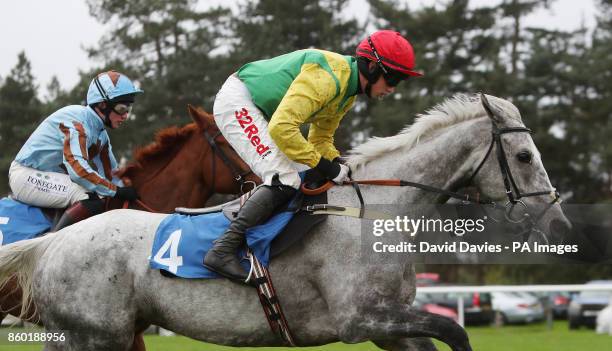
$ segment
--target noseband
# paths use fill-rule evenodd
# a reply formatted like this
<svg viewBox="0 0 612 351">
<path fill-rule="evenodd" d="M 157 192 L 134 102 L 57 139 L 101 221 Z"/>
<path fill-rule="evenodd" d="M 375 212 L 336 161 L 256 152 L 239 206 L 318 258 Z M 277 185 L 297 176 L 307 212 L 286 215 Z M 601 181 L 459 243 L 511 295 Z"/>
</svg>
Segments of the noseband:
<svg viewBox="0 0 612 351">
<path fill-rule="evenodd" d="M 245 177 L 252 173 L 252 169 L 245 172 L 241 172 L 239 167 L 230 159 L 216 143 L 216 138 L 223 134 L 219 131 L 212 137 L 205 129 L 203 133 L 207 141 L 213 152 L 212 163 L 212 173 L 211 192 L 214 192 L 215 179 L 216 167 L 216 156 L 218 156 L 222 161 L 230 170 L 232 174 L 234 180 L 240 184 L 240 188 L 241 194 L 245 194 L 245 185 L 251 185 L 251 190 L 256 187 L 256 183 L 252 181 L 245 180 Z"/>
</svg>

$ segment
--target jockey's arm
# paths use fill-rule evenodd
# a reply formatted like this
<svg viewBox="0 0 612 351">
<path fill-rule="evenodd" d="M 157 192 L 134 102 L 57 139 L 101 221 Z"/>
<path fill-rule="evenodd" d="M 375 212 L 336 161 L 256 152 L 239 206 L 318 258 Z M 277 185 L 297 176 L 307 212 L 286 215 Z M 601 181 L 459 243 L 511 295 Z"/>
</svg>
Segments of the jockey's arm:
<svg viewBox="0 0 612 351">
<path fill-rule="evenodd" d="M 333 133 L 339 122 L 341 116 L 334 116 L 334 120 L 325 123 L 328 127 L 321 130 L 316 140 L 307 141 L 300 132 L 300 125 L 309 122 L 308 120 L 339 94 L 339 90 L 332 76 L 317 65 L 313 65 L 302 70 L 292 83 L 271 118 L 268 126 L 270 135 L 281 151 L 292 161 L 315 167 L 322 157 L 322 150 L 324 156 L 331 155 L 338 152 L 333 146 Z"/>
<path fill-rule="evenodd" d="M 112 146 L 108 137 L 108 135 L 105 131 L 100 137 L 102 146 L 101 151 L 95 156 L 93 160 L 96 165 L 98 172 L 102 175 L 107 179 L 111 180 L 115 185 L 120 186 L 124 186 L 123 181 L 115 175 L 115 174 L 118 169 L 118 165 L 115 157 L 112 150 Z"/>
<path fill-rule="evenodd" d="M 116 192 L 117 186 L 94 170 L 91 167 L 88 162 L 88 157 L 86 141 L 87 137 L 84 127 L 79 123 L 76 122 L 72 125 L 61 125 L 60 128 L 64 136 L 63 162 L 71 179 L 76 183 L 82 186 L 89 191 L 95 192 L 103 196 L 114 196 Z"/>
<path fill-rule="evenodd" d="M 309 130 L 308 140 L 323 157 L 329 160 L 332 160 L 340 156 L 340 152 L 336 148 L 334 144 L 334 134 L 340 123 L 340 119 L 334 119 L 332 120 L 326 119 L 324 120 L 320 120 L 312 123 Z"/>
</svg>

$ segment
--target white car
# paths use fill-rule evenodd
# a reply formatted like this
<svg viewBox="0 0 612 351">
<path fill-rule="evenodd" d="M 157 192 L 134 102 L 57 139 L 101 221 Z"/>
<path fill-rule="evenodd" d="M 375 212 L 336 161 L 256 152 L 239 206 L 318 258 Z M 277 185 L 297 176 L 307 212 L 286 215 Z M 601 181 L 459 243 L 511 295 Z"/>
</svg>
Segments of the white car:
<svg viewBox="0 0 612 351">
<path fill-rule="evenodd" d="M 544 320 L 544 309 L 541 303 L 537 297 L 531 294 L 523 292 L 492 292 L 492 305 L 493 309 L 501 314 L 502 321 L 505 323 L 528 323 Z"/>
</svg>

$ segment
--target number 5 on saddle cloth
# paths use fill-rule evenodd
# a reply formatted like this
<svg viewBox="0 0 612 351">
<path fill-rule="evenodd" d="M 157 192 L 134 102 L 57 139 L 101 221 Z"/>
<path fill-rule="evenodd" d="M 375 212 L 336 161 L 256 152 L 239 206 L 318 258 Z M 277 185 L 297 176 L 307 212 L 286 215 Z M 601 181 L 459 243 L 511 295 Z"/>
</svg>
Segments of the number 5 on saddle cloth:
<svg viewBox="0 0 612 351">
<path fill-rule="evenodd" d="M 45 216 L 40 208 L 28 205 L 6 197 L 0 200 L 0 246 L 23 240 L 34 238 L 50 230 L 53 223 Z"/>
</svg>

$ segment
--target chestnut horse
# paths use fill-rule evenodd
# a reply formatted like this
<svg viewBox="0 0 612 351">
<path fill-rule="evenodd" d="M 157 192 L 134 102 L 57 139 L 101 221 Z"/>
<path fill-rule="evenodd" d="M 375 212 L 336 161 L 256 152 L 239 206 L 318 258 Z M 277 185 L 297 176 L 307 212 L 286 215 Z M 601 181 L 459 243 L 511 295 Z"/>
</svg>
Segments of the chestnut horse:
<svg viewBox="0 0 612 351">
<path fill-rule="evenodd" d="M 203 207 L 208 199 L 214 194 L 238 194 L 249 190 L 262 181 L 251 172 L 248 165 L 240 158 L 221 134 L 212 116 L 201 109 L 188 105 L 188 111 L 194 122 L 183 127 L 171 127 L 158 132 L 154 143 L 135 151 L 134 162 L 118 172 L 119 177 L 128 180 L 137 190 L 142 202 L 157 212 L 172 213 L 177 206 L 194 208 Z"/>
<path fill-rule="evenodd" d="M 135 187 L 141 200 L 129 207 L 167 213 L 173 212 L 176 207 L 188 207 L 195 208 L 204 207 L 208 199 L 214 194 L 237 194 L 251 189 L 244 186 L 262 183 L 260 179 L 251 172 L 248 165 L 240 158 L 221 134 L 214 121 L 213 117 L 202 109 L 188 105 L 188 111 L 194 122 L 181 127 L 174 126 L 158 131 L 154 142 L 133 152 L 135 160 L 116 174 L 127 183 Z M 0 322 L 8 314 L 20 316 L 22 291 L 12 278 L 0 290 Z M 144 350 L 143 338 L 138 334 L 133 350 Z M 122 207 L 122 203 L 112 199 L 108 209 Z M 28 314 L 29 320 L 36 321 L 37 317 L 33 311 Z M 142 346 L 136 347 L 140 342 Z"/>
</svg>

